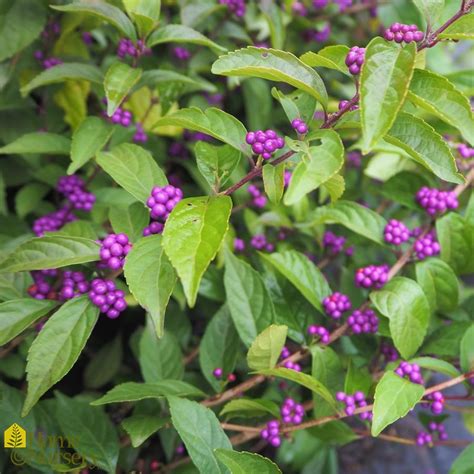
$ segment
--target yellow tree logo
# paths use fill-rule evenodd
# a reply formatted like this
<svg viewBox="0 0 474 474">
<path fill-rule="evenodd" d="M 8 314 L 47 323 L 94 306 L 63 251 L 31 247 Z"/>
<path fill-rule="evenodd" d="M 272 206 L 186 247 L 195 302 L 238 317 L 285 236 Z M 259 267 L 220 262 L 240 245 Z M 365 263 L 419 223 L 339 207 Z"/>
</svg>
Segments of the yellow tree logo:
<svg viewBox="0 0 474 474">
<path fill-rule="evenodd" d="M 14 422 L 11 426 L 4 431 L 4 448 L 26 448 L 26 431 L 22 427 L 15 423 Z"/>
</svg>

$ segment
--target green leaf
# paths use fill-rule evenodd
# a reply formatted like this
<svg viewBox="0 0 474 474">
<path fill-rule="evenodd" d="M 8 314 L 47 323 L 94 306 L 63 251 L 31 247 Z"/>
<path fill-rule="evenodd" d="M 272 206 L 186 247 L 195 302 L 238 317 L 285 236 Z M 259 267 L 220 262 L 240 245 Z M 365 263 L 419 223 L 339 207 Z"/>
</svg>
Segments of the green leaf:
<svg viewBox="0 0 474 474">
<path fill-rule="evenodd" d="M 474 13 L 473 13 L 463 16 L 457 20 L 437 36 L 440 39 L 462 40 L 464 39 L 474 39 Z"/>
<path fill-rule="evenodd" d="M 155 87 L 161 84 L 168 85 L 175 83 L 181 83 L 186 86 L 189 86 L 189 89 L 198 90 L 203 90 L 209 92 L 216 92 L 216 87 L 211 83 L 198 76 L 190 75 L 185 75 L 169 70 L 148 70 L 144 71 L 140 80 L 137 84 L 134 89 L 138 90 L 142 87 L 146 86 L 151 87 Z"/>
<path fill-rule="evenodd" d="M 173 395 L 184 397 L 204 397 L 204 393 L 197 388 L 187 383 L 180 380 L 176 380 L 168 379 L 157 382 L 149 383 L 126 382 L 119 385 L 110 390 L 104 395 L 90 404 L 95 405 L 100 405 L 113 403 L 132 402 L 148 399 L 161 398 Z"/>
<path fill-rule="evenodd" d="M 279 203 L 282 197 L 284 188 L 284 176 L 285 166 L 282 162 L 280 165 L 274 166 L 270 164 L 266 164 L 263 166 L 262 173 L 263 182 L 265 191 L 271 202 L 275 203 Z"/>
<path fill-rule="evenodd" d="M 455 358 L 459 356 L 461 339 L 470 326 L 470 323 L 466 321 L 454 322 L 448 325 L 443 325 L 434 331 L 428 338 L 422 349 L 422 353 L 434 354 L 438 356 L 452 357 Z"/>
<path fill-rule="evenodd" d="M 178 24 L 168 24 L 153 32 L 147 40 L 147 46 L 152 47 L 156 45 L 170 42 L 175 43 L 184 43 L 195 44 L 208 47 L 218 53 L 227 51 L 227 49 L 219 45 L 194 29 L 184 25 Z"/>
<path fill-rule="evenodd" d="M 308 430 L 312 437 L 315 437 L 327 444 L 341 446 L 352 442 L 358 439 L 358 435 L 344 422 L 336 420 L 320 426 L 313 427 Z"/>
<path fill-rule="evenodd" d="M 451 364 L 441 359 L 436 358 L 432 357 L 416 357 L 418 358 L 411 359 L 409 363 L 416 364 L 425 369 L 444 374 L 450 377 L 456 377 L 460 375 L 460 372 Z"/>
<path fill-rule="evenodd" d="M 229 401 L 221 411 L 219 415 L 221 417 L 225 415 L 233 415 L 226 418 L 229 419 L 232 417 L 249 417 L 251 418 L 261 416 L 265 416 L 269 414 L 277 418 L 280 416 L 280 407 L 274 402 L 267 399 L 250 399 L 241 398 Z"/>
<path fill-rule="evenodd" d="M 28 384 L 28 391 L 22 412 L 22 416 L 26 415 L 36 403 L 42 395 L 65 376 L 73 366 L 79 357 L 98 319 L 99 309 L 90 301 L 88 296 L 84 295 L 68 301 L 48 320 L 30 347 L 26 368 Z"/>
<path fill-rule="evenodd" d="M 360 108 L 363 148 L 365 153 L 371 150 L 380 138 L 384 136 L 391 127 L 406 97 L 415 66 L 416 46 L 414 42 L 409 44 L 402 48 L 394 42 L 388 42 L 380 37 L 375 37 L 366 48 L 365 58 L 360 80 Z"/>
<path fill-rule="evenodd" d="M 384 286 L 381 290 L 375 291 L 370 294 L 370 299 L 380 313 L 389 318 L 390 333 L 393 339 L 395 346 L 404 358 L 408 358 L 415 354 L 418 349 L 422 344 L 426 334 L 430 317 L 430 309 L 428 301 L 421 287 L 413 280 L 403 277 L 395 277 Z"/>
<path fill-rule="evenodd" d="M 336 174 L 328 180 L 322 184 L 322 189 L 326 191 L 329 195 L 333 203 L 337 201 L 341 198 L 345 191 L 346 186 L 345 181 L 343 176 L 339 174 Z"/>
<path fill-rule="evenodd" d="M 232 449 L 232 445 L 220 425 L 219 421 L 213 412 L 209 409 L 195 402 L 175 397 L 168 397 L 170 408 L 172 422 L 179 435 L 183 441 L 194 464 L 201 472 L 208 474 L 222 474 L 228 471 L 222 468 L 214 454 L 214 449 L 219 448 Z"/>
<path fill-rule="evenodd" d="M 372 427 L 371 430 L 372 436 L 378 436 L 383 430 L 383 429 L 397 420 L 404 417 L 421 399 L 424 393 L 424 387 L 419 384 L 415 384 L 399 376 L 393 372 L 386 372 L 378 384 L 375 391 Z"/>
<path fill-rule="evenodd" d="M 164 330 L 164 322 L 166 310 L 169 300 L 177 279 L 176 274 L 168 258 L 164 252 L 162 247 L 161 236 L 157 235 L 152 235 L 141 239 L 135 244 L 130 252 L 127 256 L 124 268 L 125 277 L 130 290 L 140 304 L 151 316 L 156 333 L 158 337 L 162 337 Z"/>
<path fill-rule="evenodd" d="M 457 169 L 454 157 L 450 149 L 442 137 L 428 124 L 421 119 L 407 113 L 399 113 L 399 114 L 392 127 L 384 138 L 387 142 L 400 148 L 406 152 L 410 158 L 422 165 L 443 180 L 454 183 L 462 183 L 464 179 Z"/>
<path fill-rule="evenodd" d="M 91 82 L 97 84 L 102 84 L 103 80 L 103 75 L 101 71 L 98 67 L 89 64 L 81 63 L 63 63 L 43 71 L 20 89 L 23 96 L 25 96 L 35 89 L 41 87 L 52 84 L 64 82 L 68 80 L 82 80 Z"/>
<path fill-rule="evenodd" d="M 146 37 L 154 28 L 158 23 L 160 16 L 161 0 L 124 0 L 123 3 L 127 12 L 139 29 L 140 37 Z"/>
<path fill-rule="evenodd" d="M 269 0 L 265 0 L 259 3 L 259 6 L 268 24 L 270 32 L 271 44 L 272 48 L 279 49 L 283 49 L 286 35 L 285 26 L 282 9 L 274 2 Z"/>
<path fill-rule="evenodd" d="M 0 154 L 37 154 L 60 155 L 69 155 L 71 146 L 71 141 L 66 137 L 57 134 L 44 132 L 32 132 L 24 135 L 12 142 L 0 148 Z"/>
<path fill-rule="evenodd" d="M 217 311 L 208 324 L 201 340 L 199 352 L 199 361 L 201 370 L 205 378 L 216 391 L 220 391 L 222 387 L 221 382 L 214 377 L 212 373 L 215 368 L 222 368 L 224 377 L 233 372 L 237 357 L 240 344 L 239 338 L 232 320 L 228 307 L 224 305 Z"/>
<path fill-rule="evenodd" d="M 326 108 L 328 99 L 326 89 L 323 82 L 317 73 L 291 53 L 273 49 L 251 47 L 247 47 L 227 54 L 222 56 L 213 63 L 211 73 L 227 76 L 243 76 L 258 77 L 276 82 L 284 82 L 313 96 Z"/>
<path fill-rule="evenodd" d="M 276 252 L 269 254 L 260 254 L 262 259 L 270 264 L 294 285 L 307 300 L 318 310 L 322 309 L 322 300 L 332 292 L 325 278 L 318 268 L 309 260 L 307 256 L 295 250 L 288 250 L 281 252 Z"/>
<path fill-rule="evenodd" d="M 338 134 L 331 130 L 322 130 L 311 134 L 311 139 L 316 138 L 320 138 L 322 143 L 320 146 L 310 146 L 308 155 L 304 154 L 300 162 L 293 171 L 290 183 L 284 199 L 286 205 L 296 204 L 303 196 L 316 189 L 340 171 L 344 162 L 344 147 Z"/>
<path fill-rule="evenodd" d="M 24 298 L 27 293 L 27 289 L 33 282 L 31 275 L 25 272 L 20 273 L 6 273 L 0 274 L 0 300 L 5 301 L 16 299 Z"/>
<path fill-rule="evenodd" d="M 474 118 L 468 98 L 461 92 L 446 78 L 442 76 L 426 70 L 416 69 L 409 90 L 408 97 L 412 102 L 436 116 L 447 123 L 458 129 L 466 140 L 470 143 L 474 143 Z"/>
<path fill-rule="evenodd" d="M 101 151 L 111 137 L 113 130 L 107 122 L 97 117 L 87 117 L 75 131 L 72 138 L 71 151 L 71 161 L 67 171 L 69 175 L 74 173 L 91 159 L 94 158 L 97 153 Z"/>
<path fill-rule="evenodd" d="M 104 78 L 104 87 L 107 99 L 107 115 L 111 117 L 127 96 L 132 88 L 139 80 L 142 73 L 141 69 L 131 67 L 125 63 L 117 61 L 110 66 Z"/>
<path fill-rule="evenodd" d="M 258 371 L 261 375 L 280 377 L 289 380 L 309 389 L 313 392 L 319 395 L 335 409 L 335 401 L 328 389 L 315 378 L 307 374 L 290 369 L 279 367 L 280 368 L 267 369 Z"/>
<path fill-rule="evenodd" d="M 98 17 L 114 26 L 127 37 L 135 41 L 136 39 L 136 34 L 134 26 L 128 17 L 118 8 L 106 2 L 92 2 L 85 0 L 75 0 L 74 3 L 59 6 L 57 5 L 52 5 L 51 8 L 64 12 L 83 13 L 92 15 Z"/>
<path fill-rule="evenodd" d="M 99 260 L 99 246 L 95 241 L 88 239 L 76 237 L 65 237 L 58 235 L 34 238 L 18 246 L 12 254 L 6 259 L 0 263 L 0 272 L 13 272 L 37 270 L 56 268 L 77 264 L 90 262 Z"/>
<path fill-rule="evenodd" d="M 38 300 L 31 298 L 25 298 L 23 299 L 14 299 L 0 304 L 0 346 L 5 344 L 21 333 L 41 317 L 45 315 L 57 305 L 57 302 L 48 300 Z"/>
<path fill-rule="evenodd" d="M 424 176 L 407 171 L 403 171 L 393 176 L 381 186 L 380 193 L 388 199 L 396 201 L 404 206 L 414 210 L 419 210 L 419 206 L 414 198 L 414 196 L 419 189 L 423 186 L 427 186 L 429 183 Z"/>
<path fill-rule="evenodd" d="M 345 63 L 345 59 L 349 51 L 349 47 L 344 45 L 335 45 L 331 46 L 327 46 L 316 53 L 309 51 L 303 54 L 300 58 L 302 62 L 312 67 L 321 67 L 335 70 L 347 75 L 350 76 L 349 71 Z"/>
<path fill-rule="evenodd" d="M 257 370 L 269 369 L 274 368 L 280 356 L 283 347 L 285 343 L 288 331 L 288 327 L 284 325 L 276 325 L 272 324 L 257 336 L 257 338 L 253 341 L 247 354 L 247 362 L 250 369 Z"/>
<path fill-rule="evenodd" d="M 265 130 L 272 121 L 273 107 L 272 98 L 270 94 L 270 86 L 268 82 L 263 79 L 257 78 L 248 78 L 242 81 L 241 89 L 245 110 L 245 114 L 246 126 L 251 130 Z M 310 98 L 315 102 L 314 98 Z"/>
<path fill-rule="evenodd" d="M 311 215 L 311 224 L 320 224 L 325 223 L 342 225 L 356 233 L 365 237 L 375 242 L 383 244 L 383 233 L 386 223 L 385 219 L 377 213 L 371 210 L 366 207 L 351 201 L 340 200 L 330 205 L 319 207 Z"/>
<path fill-rule="evenodd" d="M 443 12 L 445 4 L 445 0 L 413 0 L 413 2 L 416 6 L 427 23 L 433 27 L 439 19 Z"/>
<path fill-rule="evenodd" d="M 123 429 L 127 432 L 130 437 L 132 446 L 136 448 L 143 444 L 148 438 L 161 428 L 167 424 L 169 420 L 166 418 L 162 418 L 157 416 L 143 415 L 134 415 L 127 418 L 122 422 Z"/>
<path fill-rule="evenodd" d="M 139 202 L 135 202 L 128 206 L 114 206 L 110 208 L 109 215 L 109 219 L 112 227 L 115 233 L 123 233 L 127 234 L 131 241 L 135 242 L 142 237 L 144 228 L 148 225 L 150 218 L 149 210 Z"/>
<path fill-rule="evenodd" d="M 247 263 L 233 255 L 230 251 L 226 251 L 225 256 L 225 265 L 224 282 L 229 309 L 237 331 L 241 339 L 248 348 L 251 345 L 259 333 L 269 326 L 275 319 L 275 312 L 273 304 L 268 291 L 259 273 L 255 270 Z"/>
<path fill-rule="evenodd" d="M 35 210 L 38 205 L 43 197 L 50 191 L 49 187 L 43 184 L 34 182 L 26 185 L 16 194 L 15 199 L 15 206 L 17 215 L 21 218 L 23 218 L 31 212 Z"/>
<path fill-rule="evenodd" d="M 441 260 L 436 258 L 431 258 L 416 264 L 416 278 L 426 295 L 432 311 L 437 309 L 443 312 L 447 312 L 455 310 L 458 306 L 459 294 L 459 286 L 457 278 L 450 266 Z"/>
<path fill-rule="evenodd" d="M 471 325 L 469 329 L 465 332 L 461 340 L 460 347 L 460 362 L 462 371 L 466 373 L 474 370 L 474 325 Z"/>
<path fill-rule="evenodd" d="M 198 197 L 185 199 L 179 202 L 173 210 L 167 220 L 163 235 L 163 246 L 182 283 L 187 300 L 190 307 L 194 306 L 202 277 L 207 268 L 216 255 L 220 248 L 228 228 L 232 204 L 231 198 L 227 196 L 207 197 Z"/>
<path fill-rule="evenodd" d="M 241 152 L 229 145 L 217 146 L 204 141 L 200 141 L 196 143 L 195 150 L 197 165 L 199 170 L 213 190 L 217 190 L 226 183 L 240 162 L 241 156 Z"/>
<path fill-rule="evenodd" d="M 220 461 L 227 466 L 232 474 L 247 474 L 251 473 L 268 474 L 280 474 L 282 472 L 276 464 L 269 459 L 255 453 L 245 452 L 238 452 L 228 449 L 214 449 L 215 454 Z"/>
<path fill-rule="evenodd" d="M 138 200 L 145 203 L 150 195 L 153 186 L 164 186 L 168 184 L 166 177 L 153 158 L 150 152 L 139 146 L 131 144 L 122 144 L 113 148 L 111 151 L 98 153 L 96 158 L 98 163 L 118 184 L 132 195 Z"/>
<path fill-rule="evenodd" d="M 76 400 L 56 392 L 57 401 L 56 410 L 56 415 L 62 432 L 67 440 L 74 440 L 73 445 L 75 450 L 86 459 L 100 468 L 110 473 L 115 473 L 120 449 L 119 442 L 116 430 L 114 426 L 107 416 L 101 409 L 91 406 L 85 402 Z"/>
<path fill-rule="evenodd" d="M 235 117 L 217 108 L 211 107 L 203 111 L 195 107 L 192 107 L 179 110 L 162 118 L 155 124 L 153 128 L 157 126 L 180 126 L 190 130 L 200 131 L 234 147 L 235 149 L 248 155 L 249 147 L 244 140 L 247 132 L 243 124 Z"/>
<path fill-rule="evenodd" d="M 46 22 L 46 8 L 42 3 L 35 0 L 16 0 L 12 1 L 2 2 L 0 14 L 0 62 L 8 58 L 13 56 L 32 43 L 40 34 Z"/>
<path fill-rule="evenodd" d="M 452 465 L 450 469 L 449 474 L 470 474 L 472 471 L 472 461 L 474 454 L 474 444 L 471 444 L 466 447 L 456 459 Z"/>
</svg>

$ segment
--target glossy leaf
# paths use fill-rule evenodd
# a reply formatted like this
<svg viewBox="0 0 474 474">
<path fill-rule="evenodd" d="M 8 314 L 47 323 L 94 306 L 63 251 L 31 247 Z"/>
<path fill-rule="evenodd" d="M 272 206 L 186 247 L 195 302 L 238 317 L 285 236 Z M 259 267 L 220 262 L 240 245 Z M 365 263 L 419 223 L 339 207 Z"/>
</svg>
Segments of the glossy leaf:
<svg viewBox="0 0 474 474">
<path fill-rule="evenodd" d="M 276 464 L 269 459 L 255 453 L 245 452 L 239 452 L 228 449 L 216 449 L 215 454 L 220 461 L 227 466 L 232 474 L 246 474 L 250 473 L 269 474 L 281 474 L 281 471 Z"/>
<path fill-rule="evenodd" d="M 143 444 L 147 439 L 162 427 L 168 423 L 168 419 L 156 416 L 144 415 L 133 415 L 127 418 L 122 422 L 122 426 L 129 436 L 133 447 L 136 448 Z"/>
<path fill-rule="evenodd" d="M 274 368 L 280 356 L 287 337 L 288 327 L 284 325 L 274 325 L 272 324 L 257 336 L 257 337 L 253 342 L 247 354 L 247 362 L 250 369 L 257 370 L 269 369 Z"/>
<path fill-rule="evenodd" d="M 309 51 L 303 54 L 300 59 L 309 66 L 314 67 L 321 67 L 335 70 L 343 73 L 347 75 L 350 75 L 349 71 L 345 63 L 345 59 L 349 51 L 349 47 L 344 45 L 332 45 L 323 48 L 316 53 L 311 51 Z"/>
<path fill-rule="evenodd" d="M 0 154 L 37 154 L 60 155 L 69 155 L 71 146 L 71 141 L 66 137 L 57 134 L 44 132 L 33 132 L 22 136 L 16 140 L 0 148 Z"/>
<path fill-rule="evenodd" d="M 452 24 L 445 29 L 442 33 L 437 36 L 441 39 L 462 40 L 469 39 L 474 39 L 474 13 L 469 13 L 471 14 L 465 15 L 458 19 Z"/>
</svg>

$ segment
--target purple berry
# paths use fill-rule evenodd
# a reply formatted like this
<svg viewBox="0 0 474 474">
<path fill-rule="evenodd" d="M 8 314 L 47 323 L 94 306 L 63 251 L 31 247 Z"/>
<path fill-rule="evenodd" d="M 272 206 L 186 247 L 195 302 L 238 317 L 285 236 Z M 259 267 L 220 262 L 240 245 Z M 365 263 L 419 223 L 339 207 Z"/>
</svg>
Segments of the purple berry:
<svg viewBox="0 0 474 474">
<path fill-rule="evenodd" d="M 309 325 L 307 332 L 311 335 L 317 337 L 319 337 L 320 342 L 323 344 L 328 344 L 330 341 L 330 334 L 328 330 L 322 326 L 312 325 L 310 327 Z"/>
<path fill-rule="evenodd" d="M 369 265 L 371 266 L 364 267 L 357 270 L 355 276 L 355 280 L 356 286 L 366 288 L 372 288 L 379 289 L 384 286 L 388 279 L 388 275 L 389 267 L 386 265 L 377 266 L 373 265 Z"/>
<path fill-rule="evenodd" d="M 408 25 L 397 23 L 393 23 L 384 33 L 384 38 L 388 41 L 394 41 L 398 43 L 403 43 L 401 42 L 409 43 L 414 41 L 419 42 L 424 38 L 424 33 L 418 29 L 417 25 Z"/>
<path fill-rule="evenodd" d="M 456 209 L 459 205 L 456 194 L 452 191 L 442 191 L 435 188 L 422 187 L 416 194 L 416 200 L 426 211 L 430 216 L 439 215 L 451 209 Z"/>
<path fill-rule="evenodd" d="M 89 298 L 94 305 L 98 306 L 101 312 L 106 314 L 111 319 L 115 319 L 127 308 L 127 304 L 125 300 L 123 291 L 117 289 L 114 281 L 97 278 L 92 280 L 89 292 Z"/>
<path fill-rule="evenodd" d="M 385 227 L 384 232 L 384 238 L 386 242 L 398 246 L 405 242 L 409 240 L 411 235 L 410 230 L 406 227 L 404 223 L 394 219 L 391 219 Z"/>
<path fill-rule="evenodd" d="M 239 18 L 244 16 L 246 11 L 246 7 L 245 2 L 244 0 L 219 0 L 220 5 L 226 5 L 229 11 Z"/>
<path fill-rule="evenodd" d="M 435 232 L 431 230 L 431 232 L 422 237 L 418 238 L 415 242 L 413 246 L 415 257 L 419 260 L 423 260 L 429 257 L 439 255 L 441 248 L 436 238 Z"/>
<path fill-rule="evenodd" d="M 345 62 L 346 66 L 349 68 L 349 72 L 353 75 L 357 75 L 360 73 L 361 67 L 364 61 L 365 57 L 365 48 L 362 48 L 355 46 L 350 49 L 350 50 L 346 57 Z"/>
<path fill-rule="evenodd" d="M 223 369 L 221 368 L 215 368 L 212 373 L 213 375 L 216 379 L 220 379 L 222 377 L 223 373 Z"/>
<path fill-rule="evenodd" d="M 326 314 L 334 319 L 340 319 L 343 313 L 351 309 L 352 304 L 348 296 L 338 292 L 336 292 L 331 295 L 325 298 L 322 303 Z"/>
<path fill-rule="evenodd" d="M 342 236 L 338 236 L 330 231 L 326 231 L 323 236 L 323 239 L 322 243 L 324 248 L 328 250 L 331 255 L 336 255 L 342 251 L 346 242 L 346 238 Z"/>
</svg>

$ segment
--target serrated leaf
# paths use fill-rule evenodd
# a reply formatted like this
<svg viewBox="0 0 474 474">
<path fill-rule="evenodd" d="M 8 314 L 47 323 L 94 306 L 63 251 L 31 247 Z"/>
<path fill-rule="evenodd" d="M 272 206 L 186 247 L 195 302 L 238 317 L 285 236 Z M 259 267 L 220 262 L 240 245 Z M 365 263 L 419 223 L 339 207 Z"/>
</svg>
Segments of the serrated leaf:
<svg viewBox="0 0 474 474">
<path fill-rule="evenodd" d="M 431 258 L 416 264 L 416 278 L 426 295 L 432 311 L 437 309 L 443 312 L 447 312 L 455 310 L 458 306 L 459 294 L 459 286 L 457 278 L 450 266 L 441 260 L 436 258 Z"/>
<path fill-rule="evenodd" d="M 335 203 L 317 208 L 311 215 L 311 224 L 317 224 L 326 223 L 339 224 L 344 226 L 356 233 L 378 243 L 383 244 L 383 231 L 387 223 L 384 218 L 377 213 L 366 207 L 351 201 L 340 200 Z"/>
<path fill-rule="evenodd" d="M 360 110 L 363 148 L 366 152 L 370 151 L 380 138 L 384 136 L 391 127 L 405 99 L 412 76 L 415 64 L 416 46 L 414 42 L 409 44 L 402 48 L 394 42 L 388 42 L 380 37 L 376 37 L 367 46 L 360 79 Z"/>
<path fill-rule="evenodd" d="M 131 144 L 122 144 L 113 148 L 111 151 L 98 153 L 96 158 L 99 165 L 122 187 L 138 200 L 145 203 L 150 195 L 153 186 L 164 186 L 168 184 L 166 177 L 153 158 L 150 152 L 139 146 Z"/>
<path fill-rule="evenodd" d="M 439 19 L 443 12 L 445 4 L 445 0 L 413 0 L 413 2 L 416 6 L 429 25 L 434 26 Z"/>
<path fill-rule="evenodd" d="M 295 250 L 288 250 L 281 252 L 274 252 L 270 254 L 260 254 L 261 258 L 273 266 L 281 275 L 289 280 L 312 305 L 320 311 L 322 308 L 322 300 L 332 292 L 325 278 L 318 268 L 309 260 L 307 256 Z"/>
<path fill-rule="evenodd" d="M 71 163 L 67 169 L 68 174 L 73 174 L 97 154 L 101 151 L 112 135 L 113 130 L 107 122 L 97 117 L 87 117 L 75 131 L 72 137 L 71 152 Z"/>
<path fill-rule="evenodd" d="M 417 105 L 428 111 L 459 130 L 465 139 L 470 143 L 474 143 L 474 118 L 468 98 L 463 94 L 446 78 L 431 71 L 416 69 L 411 83 L 408 98 Z"/>
<path fill-rule="evenodd" d="M 104 395 L 90 404 L 95 405 L 100 405 L 112 403 L 133 402 L 147 399 L 162 398 L 172 395 L 184 397 L 203 397 L 204 393 L 199 389 L 186 382 L 180 380 L 166 379 L 158 382 L 148 383 L 127 382 L 119 385 L 110 390 Z"/>
<path fill-rule="evenodd" d="M 322 141 L 321 146 L 310 146 L 308 155 L 303 155 L 301 160 L 292 173 L 292 177 L 284 198 L 284 204 L 289 205 L 294 204 L 300 200 L 303 196 L 316 189 L 336 174 L 341 169 L 344 162 L 344 147 L 338 134 L 331 130 L 322 130 L 311 134 L 311 139 L 318 138 Z"/>
<path fill-rule="evenodd" d="M 350 76 L 349 71 L 345 63 L 345 59 L 349 51 L 349 47 L 342 45 L 332 45 L 324 48 L 315 53 L 311 51 L 304 53 L 300 58 L 304 63 L 312 67 L 321 67 L 336 70 Z"/>
<path fill-rule="evenodd" d="M 469 13 L 471 14 L 465 15 L 458 19 L 452 24 L 446 28 L 443 32 L 438 35 L 438 39 L 449 39 L 453 40 L 474 39 L 474 13 Z"/>
<path fill-rule="evenodd" d="M 165 314 L 169 299 L 174 288 L 177 279 L 176 274 L 168 258 L 163 250 L 161 236 L 157 235 L 141 238 L 135 245 L 127 256 L 124 268 L 125 277 L 130 290 L 142 307 L 148 311 L 151 317 L 158 337 L 163 337 Z"/>
<path fill-rule="evenodd" d="M 247 263 L 233 255 L 230 251 L 226 251 L 225 256 L 225 265 L 224 282 L 229 309 L 237 331 L 244 344 L 249 347 L 260 332 L 270 325 L 275 319 L 275 312 L 273 304 L 268 291 L 259 273 L 256 271 Z"/>
<path fill-rule="evenodd" d="M 265 192 L 272 203 L 279 203 L 283 194 L 284 186 L 284 176 L 285 166 L 282 162 L 280 165 L 272 166 L 274 165 L 268 164 L 264 165 L 262 171 L 262 175 Z"/>
<path fill-rule="evenodd" d="M 48 320 L 30 347 L 26 367 L 28 386 L 28 391 L 22 412 L 22 416 L 26 415 L 36 403 L 42 395 L 66 375 L 78 359 L 98 319 L 99 309 L 90 301 L 88 296 L 84 295 L 68 301 L 55 313 Z"/>
<path fill-rule="evenodd" d="M 250 399 L 241 398 L 232 400 L 225 405 L 218 416 L 231 415 L 233 416 L 227 416 L 227 420 L 233 417 L 249 417 L 251 418 L 259 416 L 265 416 L 269 414 L 277 418 L 280 416 L 280 407 L 274 402 L 267 399 Z"/>
<path fill-rule="evenodd" d="M 460 372 L 451 364 L 441 359 L 436 358 L 432 357 L 416 357 L 418 358 L 410 359 L 409 363 L 416 364 L 425 369 L 444 374 L 454 378 L 460 375 Z"/>
<path fill-rule="evenodd" d="M 397 349 L 404 358 L 408 358 L 414 355 L 423 342 L 428 328 L 430 316 L 430 309 L 428 301 L 421 287 L 413 280 L 403 277 L 395 277 L 384 286 L 381 290 L 373 291 L 370 295 L 370 299 L 380 313 L 389 318 L 390 333 Z"/>
<path fill-rule="evenodd" d="M 454 183 L 462 183 L 464 179 L 457 169 L 454 157 L 450 149 L 442 137 L 428 124 L 421 119 L 407 113 L 399 113 L 399 114 L 392 127 L 384 138 L 389 143 L 399 147 L 407 153 L 409 157 L 429 170 L 443 180 Z"/>
<path fill-rule="evenodd" d="M 284 325 L 276 325 L 272 324 L 257 336 L 255 340 L 253 341 L 247 354 L 247 362 L 250 369 L 257 370 L 270 369 L 275 367 L 287 337 L 288 327 Z"/>
<path fill-rule="evenodd" d="M 168 126 L 179 126 L 191 130 L 199 131 L 207 134 L 219 140 L 232 146 L 237 150 L 245 154 L 249 155 L 249 147 L 244 140 L 247 132 L 243 124 L 235 117 L 217 108 L 211 107 L 203 111 L 195 107 L 192 107 L 179 110 L 160 119 L 153 127 Z"/>
<path fill-rule="evenodd" d="M 47 236 L 38 238 L 34 238 L 20 245 L 4 260 L 0 264 L 0 273 L 7 272 L 15 272 L 58 268 L 71 265 L 90 262 L 99 260 L 99 245 L 93 240 L 78 237 L 62 236 L 57 235 L 53 236 Z"/>
<path fill-rule="evenodd" d="M 207 474 L 221 474 L 229 472 L 220 465 L 214 454 L 214 449 L 221 448 L 232 450 L 232 446 L 228 438 L 221 427 L 219 421 L 211 410 L 195 402 L 175 397 L 168 397 L 172 421 L 173 425 L 182 439 L 193 462 L 200 472 L 204 472 Z"/>
<path fill-rule="evenodd" d="M 133 415 L 123 420 L 122 425 L 123 429 L 127 432 L 130 437 L 132 446 L 136 448 L 143 444 L 147 439 L 162 427 L 166 425 L 169 420 L 166 418 L 162 418 L 157 416 L 143 415 Z"/>
<path fill-rule="evenodd" d="M 199 197 L 184 199 L 177 204 L 167 219 L 163 235 L 163 248 L 175 269 L 182 283 L 189 306 L 193 307 L 196 301 L 197 294 L 202 276 L 220 248 L 228 228 L 232 204 L 231 198 L 227 196 L 207 197 Z"/>
<path fill-rule="evenodd" d="M 45 315 L 57 305 L 57 301 L 45 300 L 38 300 L 31 298 L 25 298 L 23 299 L 14 299 L 0 304 L 0 346 L 5 344 L 22 332 L 40 318 Z"/>
<path fill-rule="evenodd" d="M 228 449 L 216 449 L 214 452 L 219 460 L 227 466 L 232 474 L 247 474 L 251 473 L 268 474 L 280 474 L 282 472 L 276 464 L 269 459 L 255 453 L 245 452 L 239 452 Z"/>
<path fill-rule="evenodd" d="M 474 325 L 471 325 L 464 334 L 461 340 L 460 347 L 460 363 L 462 371 L 466 373 L 470 371 L 474 370 Z"/>
<path fill-rule="evenodd" d="M 213 63 L 211 73 L 227 76 L 243 76 L 258 77 L 277 82 L 284 82 L 313 96 L 326 108 L 328 99 L 326 89 L 323 82 L 317 73 L 291 53 L 273 49 L 250 47 L 243 49 L 237 50 L 221 57 Z"/>
<path fill-rule="evenodd" d="M 71 141 L 64 136 L 52 133 L 42 132 L 32 132 L 24 135 L 12 142 L 0 148 L 0 154 L 37 154 L 60 155 L 69 155 L 71 146 Z"/>
<path fill-rule="evenodd" d="M 142 237 L 144 228 L 148 225 L 150 218 L 149 210 L 139 202 L 135 202 L 128 206 L 114 206 L 109 209 L 109 218 L 112 228 L 115 233 L 124 233 L 128 235 L 130 241 L 134 243 Z"/>
<path fill-rule="evenodd" d="M 413 383 L 397 375 L 394 372 L 390 371 L 385 373 L 377 385 L 375 392 L 374 400 L 373 418 L 371 432 L 373 436 L 378 436 L 383 430 L 383 429 L 397 420 L 404 417 L 421 399 L 424 393 L 424 389 L 423 385 Z"/>
</svg>

